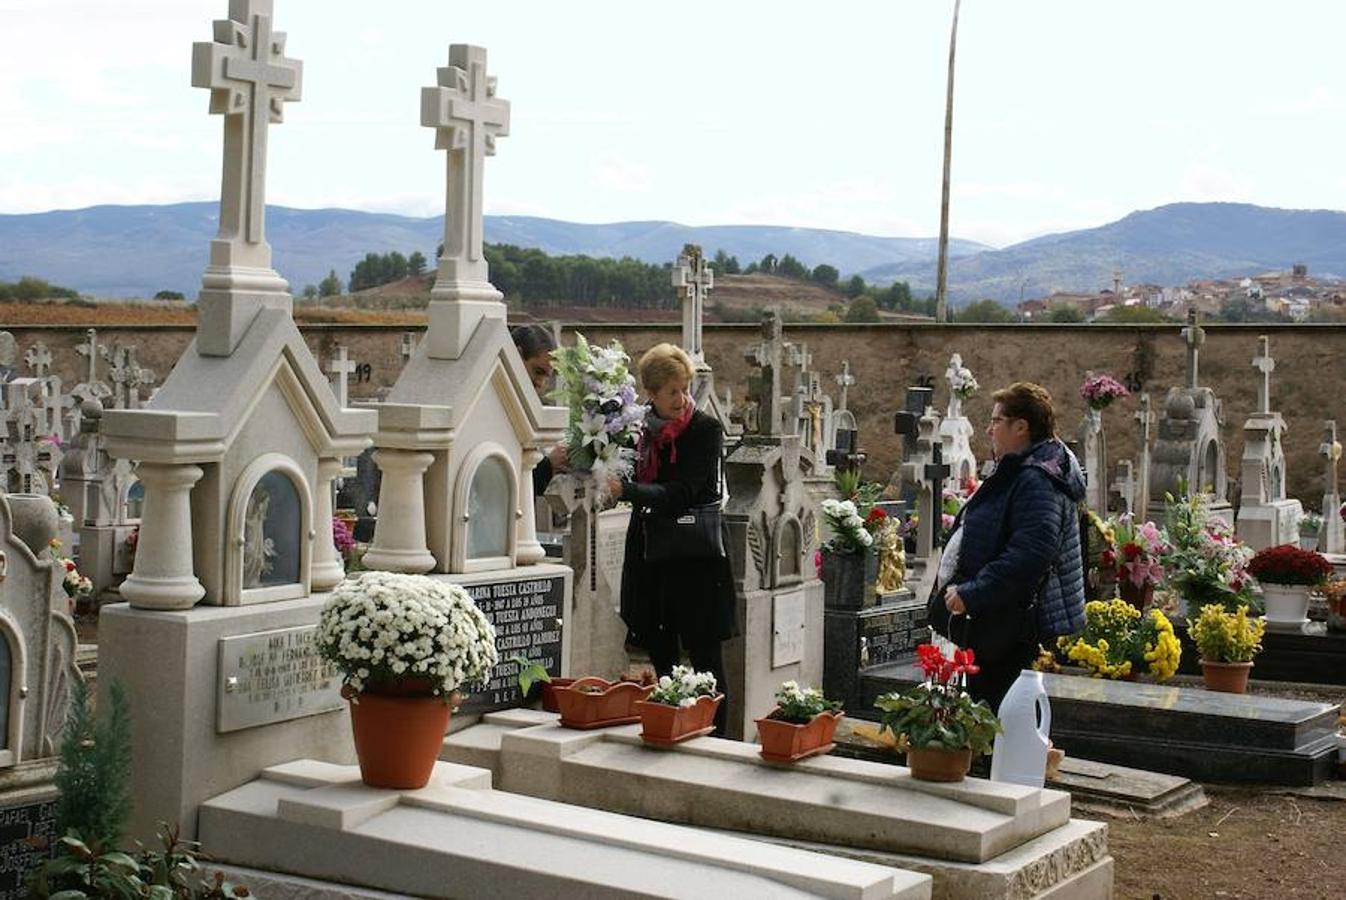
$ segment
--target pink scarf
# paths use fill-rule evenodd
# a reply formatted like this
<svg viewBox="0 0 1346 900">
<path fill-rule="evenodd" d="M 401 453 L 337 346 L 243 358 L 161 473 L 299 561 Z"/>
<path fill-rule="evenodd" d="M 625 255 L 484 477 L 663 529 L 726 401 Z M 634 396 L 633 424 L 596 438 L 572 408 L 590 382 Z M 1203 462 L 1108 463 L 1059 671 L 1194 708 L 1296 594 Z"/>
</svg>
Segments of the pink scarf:
<svg viewBox="0 0 1346 900">
<path fill-rule="evenodd" d="M 686 430 L 694 412 L 694 404 L 687 401 L 681 414 L 677 419 L 665 421 L 658 431 L 653 433 L 648 424 L 642 432 L 637 446 L 636 479 L 638 483 L 653 483 L 658 477 L 660 454 L 664 447 L 670 447 L 670 463 L 676 463 L 677 459 L 676 439 Z"/>
</svg>

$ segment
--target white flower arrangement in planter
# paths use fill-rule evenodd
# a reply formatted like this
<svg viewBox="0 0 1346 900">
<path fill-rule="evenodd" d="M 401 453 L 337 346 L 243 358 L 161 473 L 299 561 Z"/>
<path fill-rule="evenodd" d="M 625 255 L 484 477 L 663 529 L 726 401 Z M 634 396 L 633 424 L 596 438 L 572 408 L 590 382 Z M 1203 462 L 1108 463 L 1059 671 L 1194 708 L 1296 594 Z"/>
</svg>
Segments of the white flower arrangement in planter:
<svg viewBox="0 0 1346 900">
<path fill-rule="evenodd" d="M 715 696 L 717 692 L 716 676 L 708 672 L 696 672 L 691 666 L 674 666 L 671 676 L 660 677 L 655 688 L 647 698 L 647 702 L 683 707 L 692 707 L 700 696 Z"/>
<path fill-rule="evenodd" d="M 332 593 L 322 612 L 318 634 L 321 655 L 345 672 L 345 684 L 351 693 L 412 692 L 446 696 L 466 684 L 482 681 L 498 662 L 495 630 L 461 585 L 420 575 L 372 571 L 342 582 Z"/>
</svg>

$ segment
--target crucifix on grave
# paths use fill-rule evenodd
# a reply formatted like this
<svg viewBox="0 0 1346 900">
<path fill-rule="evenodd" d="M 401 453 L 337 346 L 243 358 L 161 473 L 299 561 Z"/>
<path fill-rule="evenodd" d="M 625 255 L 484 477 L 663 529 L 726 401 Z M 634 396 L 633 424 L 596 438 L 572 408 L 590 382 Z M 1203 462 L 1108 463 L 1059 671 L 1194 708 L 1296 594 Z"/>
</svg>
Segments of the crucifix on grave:
<svg viewBox="0 0 1346 900">
<path fill-rule="evenodd" d="M 1263 414 L 1271 413 L 1270 402 L 1270 396 L 1271 374 L 1274 370 L 1276 364 L 1269 351 L 1269 338 L 1264 335 L 1259 337 L 1259 351 L 1252 361 L 1252 366 L 1259 371 L 1257 412 Z"/>
<path fill-rule="evenodd" d="M 1151 427 L 1154 418 L 1151 409 L 1150 394 L 1142 393 L 1138 398 L 1139 408 L 1133 415 L 1139 426 L 1137 438 L 1138 444 L 1138 483 L 1135 493 L 1135 511 L 1141 517 L 1145 516 L 1150 499 L 1150 485 Z"/>
<path fill-rule="evenodd" d="M 704 257 L 700 245 L 686 244 L 672 269 L 672 286 L 678 290 L 682 314 L 682 347 L 688 354 L 698 370 L 709 367 L 705 364 L 703 341 L 703 321 L 706 298 L 714 285 L 713 270 Z"/>
<path fill-rule="evenodd" d="M 75 347 L 76 351 L 79 355 L 87 357 L 89 363 L 86 384 L 93 385 L 98 382 L 97 369 L 98 352 L 99 348 L 96 329 L 91 328 L 86 330 L 86 340 Z"/>
<path fill-rule="evenodd" d="M 284 55 L 286 34 L 273 31 L 273 0 L 230 0 L 228 18 L 213 22 L 213 41 L 193 43 L 192 86 L 210 90 L 210 113 L 224 116 L 222 182 L 218 234 L 212 241 L 199 299 L 200 319 L 196 347 L 205 356 L 230 356 L 257 312 L 263 308 L 292 308 L 288 285 L 272 268 L 271 249 L 265 237 L 265 180 L 269 124 L 283 122 L 284 103 L 301 99 L 302 63 Z"/>
<path fill-rule="evenodd" d="M 941 529 L 943 484 L 952 471 L 943 459 L 943 443 L 939 434 L 940 419 L 933 407 L 927 407 L 922 416 L 905 410 L 896 415 L 895 432 L 915 439 L 915 449 L 902 467 L 904 482 L 914 485 L 916 492 L 916 513 L 918 520 L 916 555 L 920 560 L 929 557 L 938 549 Z"/>
<path fill-rule="evenodd" d="M 1188 388 L 1195 390 L 1199 387 L 1199 351 L 1205 340 L 1205 333 L 1198 323 L 1198 314 L 1195 308 L 1189 308 L 1187 316 L 1187 325 L 1182 330 L 1187 350 Z"/>
<path fill-rule="evenodd" d="M 789 345 L 783 338 L 783 327 L 778 310 L 773 308 L 764 312 L 761 327 L 762 341 L 745 353 L 745 360 L 758 368 L 758 373 L 749 378 L 749 407 L 745 412 L 745 430 L 762 436 L 781 437 L 781 372 L 782 358 Z"/>
<path fill-rule="evenodd" d="M 1326 420 L 1324 424 L 1324 435 L 1318 451 L 1323 461 L 1323 497 L 1321 509 L 1322 524 L 1319 533 L 1318 550 L 1323 553 L 1340 554 L 1346 551 L 1346 528 L 1340 515 L 1341 501 L 1339 486 L 1338 466 L 1343 446 L 1338 442 L 1336 420 Z"/>
<path fill-rule="evenodd" d="M 343 345 L 338 345 L 336 356 L 328 362 L 328 368 L 329 380 L 334 394 L 340 407 L 344 408 L 349 405 L 348 379 L 356 370 L 356 363 L 348 358 L 348 349 Z"/>
<path fill-rule="evenodd" d="M 109 366 L 108 375 L 113 384 L 113 407 L 121 409 L 136 409 L 140 407 L 140 387 L 154 383 L 156 378 L 155 374 L 138 363 L 134 345 L 123 345 L 117 342 L 108 350 Z"/>
<path fill-rule="evenodd" d="M 435 129 L 435 148 L 446 151 L 447 178 L 443 244 L 429 309 L 429 356 L 436 359 L 459 359 L 478 323 L 484 318 L 506 318 L 501 294 L 489 281 L 488 265 L 483 252 L 483 182 L 485 157 L 495 155 L 497 139 L 509 135 L 510 104 L 496 95 L 496 79 L 487 75 L 486 49 L 457 43 L 450 47 L 449 66 L 437 69 L 437 86 L 421 88 L 421 125 Z"/>
<path fill-rule="evenodd" d="M 848 389 L 856 384 L 856 380 L 851 372 L 848 360 L 842 360 L 842 372 L 834 377 L 839 386 L 839 396 L 837 406 L 837 410 L 844 410 L 848 409 Z"/>
</svg>

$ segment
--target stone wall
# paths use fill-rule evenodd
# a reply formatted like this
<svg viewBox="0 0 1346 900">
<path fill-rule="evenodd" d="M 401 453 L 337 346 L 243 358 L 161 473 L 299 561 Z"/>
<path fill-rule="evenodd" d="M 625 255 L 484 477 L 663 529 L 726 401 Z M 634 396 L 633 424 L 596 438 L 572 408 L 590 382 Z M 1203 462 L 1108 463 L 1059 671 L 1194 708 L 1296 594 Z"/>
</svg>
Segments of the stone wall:
<svg viewBox="0 0 1346 900">
<path fill-rule="evenodd" d="M 922 372 L 934 377 L 941 408 L 948 394 L 942 378 L 950 353 L 959 352 L 984 389 L 964 407 L 977 429 L 974 450 L 982 460 L 990 452 L 983 431 L 990 412 L 990 392 L 1014 380 L 1040 381 L 1057 398 L 1058 426 L 1063 435 L 1073 436 L 1084 408 L 1077 391 L 1087 369 L 1137 379 L 1152 396 L 1152 409 L 1161 412 L 1166 389 L 1185 378 L 1185 354 L 1179 326 L 1030 325 L 879 325 L 855 326 L 787 325 L 786 339 L 806 343 L 830 393 L 837 395 L 833 376 L 847 358 L 858 383 L 848 393 L 869 458 L 866 476 L 886 481 L 898 461 L 898 438 L 892 433 L 893 413 L 900 405 L 904 387 Z M 1256 373 L 1250 364 L 1260 334 L 1269 334 L 1277 368 L 1273 377 L 1273 402 L 1287 422 L 1288 492 L 1316 510 L 1321 498 L 1321 464 L 1317 454 L 1324 418 L 1336 418 L 1346 432 L 1346 400 L 1342 388 L 1346 365 L 1346 327 L 1334 325 L 1265 326 L 1211 325 L 1201 355 L 1201 380 L 1221 397 L 1231 479 L 1238 476 L 1243 422 L 1256 404 Z M 405 326 L 361 325 L 301 325 L 311 350 L 324 366 L 342 344 L 356 363 L 369 365 L 367 381 L 351 381 L 350 397 L 364 399 L 394 382 L 401 367 L 400 345 Z M 736 405 L 745 397 L 748 368 L 743 352 L 759 339 L 754 325 L 706 325 L 706 355 L 716 371 L 719 390 L 731 389 Z M 116 339 L 137 345 L 140 363 L 153 368 L 162 380 L 192 338 L 193 328 L 180 326 L 99 327 L 99 343 Z M 10 327 L 18 342 L 20 361 L 28 346 L 41 339 L 53 351 L 55 372 L 69 385 L 82 378 L 88 363 L 73 350 L 85 338 L 83 327 Z M 658 341 L 679 339 L 676 325 L 588 325 L 583 330 L 592 341 L 619 338 L 635 357 Z M 1134 397 L 1114 405 L 1105 414 L 1110 461 L 1135 456 Z"/>
</svg>

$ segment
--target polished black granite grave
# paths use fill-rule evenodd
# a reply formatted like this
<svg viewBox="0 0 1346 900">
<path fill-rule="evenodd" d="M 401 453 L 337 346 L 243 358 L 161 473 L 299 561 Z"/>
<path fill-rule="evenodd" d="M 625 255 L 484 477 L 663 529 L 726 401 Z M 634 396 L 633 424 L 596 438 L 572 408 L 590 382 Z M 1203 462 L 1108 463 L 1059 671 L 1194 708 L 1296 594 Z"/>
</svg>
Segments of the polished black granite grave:
<svg viewBox="0 0 1346 900">
<path fill-rule="evenodd" d="M 906 589 L 883 597 L 878 604 L 864 609 L 824 608 L 824 667 L 823 690 L 827 697 L 840 700 L 849 708 L 859 700 L 860 675 L 866 670 L 911 657 L 917 644 L 927 639 L 925 605 Z"/>
<path fill-rule="evenodd" d="M 1252 676 L 1260 680 L 1346 686 L 1346 634 L 1326 631 L 1324 623 L 1310 623 L 1302 633 L 1273 631 L 1268 630 L 1263 637 L 1263 650 L 1256 658 Z M 1179 671 L 1184 674 L 1201 675 L 1199 655 L 1183 624 L 1176 624 L 1175 632 L 1183 643 L 1183 655 Z"/>
<path fill-rule="evenodd" d="M 1338 705 L 1247 695 L 1222 694 L 1201 689 L 1104 680 L 1081 676 L 1044 674 L 1044 683 L 1052 703 L 1052 739 L 1071 756 L 1185 776 L 1197 781 L 1312 785 L 1328 779 L 1335 766 Z M 914 684 L 917 676 L 909 661 L 901 661 L 861 673 L 860 703 L 848 709 L 850 715 L 873 718 L 873 701 L 879 694 Z"/>
</svg>

